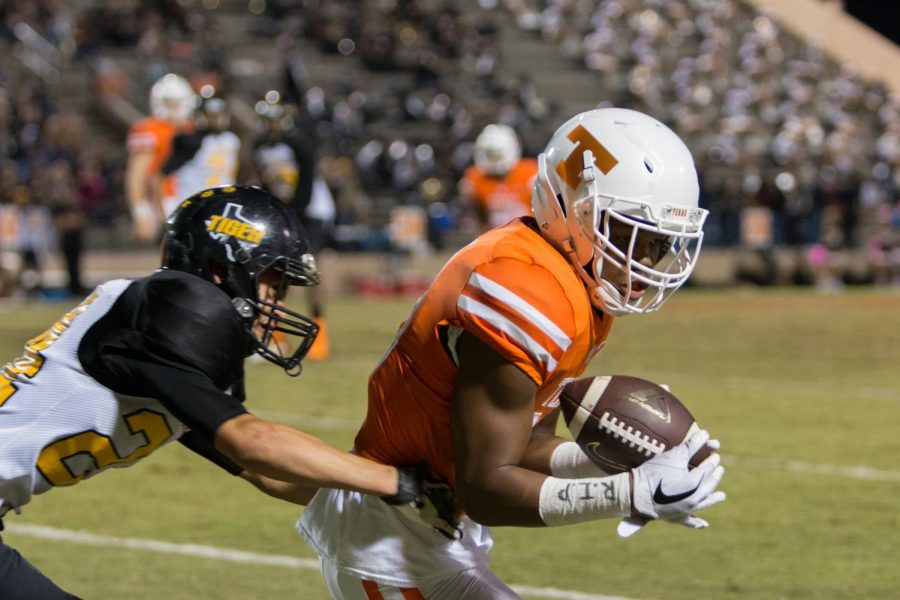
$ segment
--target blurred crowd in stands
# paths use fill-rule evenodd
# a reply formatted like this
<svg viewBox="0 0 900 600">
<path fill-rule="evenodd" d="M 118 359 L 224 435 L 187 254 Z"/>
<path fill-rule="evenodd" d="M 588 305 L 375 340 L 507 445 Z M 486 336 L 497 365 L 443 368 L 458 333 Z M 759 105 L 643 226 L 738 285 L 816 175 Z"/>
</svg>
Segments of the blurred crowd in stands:
<svg viewBox="0 0 900 600">
<path fill-rule="evenodd" d="M 554 74 L 534 72 L 503 76 L 502 31 L 513 24 L 584 70 L 585 80 L 596 89 L 597 106 L 622 106 L 644 111 L 673 126 L 693 151 L 701 177 L 702 203 L 709 211 L 706 246 L 748 249 L 753 261 L 745 277 L 762 284 L 774 282 L 774 251 L 795 247 L 807 273 L 796 273 L 797 282 L 814 278 L 823 287 L 840 285 L 842 278 L 900 284 L 900 102 L 896 93 L 860 77 L 852 66 L 836 64 L 814 43 L 798 39 L 738 0 L 482 0 L 478 11 L 472 2 L 411 0 L 335 1 L 273 0 L 243 3 L 225 20 L 219 1 L 97 0 L 74 5 L 56 0 L 10 0 L 0 5 L 0 44 L 15 51 L 0 63 L 0 201 L 3 206 L 31 206 L 60 232 L 59 243 L 75 253 L 84 227 L 113 227 L 128 214 L 122 191 L 124 129 L 97 135 L 98 118 L 85 103 L 60 94 L 34 61 L 28 70 L 28 48 L 39 54 L 41 38 L 63 55 L 60 64 L 93 72 L 97 94 L 123 96 L 145 113 L 148 87 L 167 71 L 177 70 L 198 88 L 207 83 L 230 100 L 237 118 L 236 100 L 252 107 L 271 88 L 296 110 L 295 128 L 315 132 L 320 175 L 334 196 L 336 210 L 330 245 L 339 250 L 415 249 L 422 244 L 396 232 L 410 217 L 431 248 L 452 248 L 477 232 L 476 213 L 460 198 L 458 183 L 472 159 L 474 139 L 488 123 L 508 124 L 522 137 L 524 156 L 535 156 L 550 132 L 569 115 L 560 113 L 560 98 L 542 97 L 534 81 Z M 279 69 L 256 69 L 243 52 L 267 45 Z M 847 249 L 867 256 L 865 273 L 849 274 L 838 261 Z M 343 66 L 326 79 L 310 75 L 317 60 Z M 233 127 L 243 136 L 255 136 L 254 123 L 236 118 Z"/>
<path fill-rule="evenodd" d="M 614 105 L 635 107 L 672 124 L 693 150 L 702 179 L 703 201 L 711 212 L 707 230 L 707 244 L 730 246 L 740 244 L 766 250 L 780 245 L 810 247 L 810 264 L 819 266 L 833 250 L 867 246 L 874 264 L 885 264 L 896 250 L 900 169 L 900 99 L 879 83 L 864 81 L 852 66 L 834 63 L 815 42 L 799 40 L 781 29 L 775 21 L 741 2 L 712 0 L 618 0 L 582 3 L 535 0 L 507 0 L 506 5 L 520 26 L 561 47 L 568 57 L 595 75 L 602 96 Z"/>
</svg>

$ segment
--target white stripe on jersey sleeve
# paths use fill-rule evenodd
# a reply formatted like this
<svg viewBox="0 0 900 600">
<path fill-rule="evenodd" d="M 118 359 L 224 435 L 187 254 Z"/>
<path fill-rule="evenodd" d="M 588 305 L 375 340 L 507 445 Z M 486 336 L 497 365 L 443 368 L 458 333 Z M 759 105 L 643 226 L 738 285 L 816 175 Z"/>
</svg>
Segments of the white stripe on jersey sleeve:
<svg viewBox="0 0 900 600">
<path fill-rule="evenodd" d="M 517 325 L 491 308 L 465 295 L 460 295 L 457 302 L 459 308 L 484 320 L 514 340 L 537 361 L 545 364 L 548 371 L 552 371 L 557 367 L 557 362 L 549 352 Z"/>
<path fill-rule="evenodd" d="M 502 285 L 478 273 L 472 273 L 467 283 L 482 291 L 486 294 L 508 306 L 531 322 L 555 342 L 561 350 L 566 351 L 573 341 L 552 321 L 539 310 Z"/>
</svg>

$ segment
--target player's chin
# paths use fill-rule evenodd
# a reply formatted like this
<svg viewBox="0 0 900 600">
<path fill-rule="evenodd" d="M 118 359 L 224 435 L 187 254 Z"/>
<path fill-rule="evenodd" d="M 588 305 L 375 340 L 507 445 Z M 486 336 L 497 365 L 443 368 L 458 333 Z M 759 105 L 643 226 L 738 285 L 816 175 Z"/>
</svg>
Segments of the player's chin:
<svg viewBox="0 0 900 600">
<path fill-rule="evenodd" d="M 635 302 L 641 299 L 646 293 L 648 285 L 638 282 L 632 282 L 630 290 L 627 283 L 616 283 L 608 287 L 606 291 L 615 293 L 617 300 L 623 303 Z"/>
<path fill-rule="evenodd" d="M 264 337 L 268 323 L 268 319 L 260 318 L 254 324 L 252 328 L 252 332 L 254 336 L 258 339 L 262 339 Z"/>
</svg>

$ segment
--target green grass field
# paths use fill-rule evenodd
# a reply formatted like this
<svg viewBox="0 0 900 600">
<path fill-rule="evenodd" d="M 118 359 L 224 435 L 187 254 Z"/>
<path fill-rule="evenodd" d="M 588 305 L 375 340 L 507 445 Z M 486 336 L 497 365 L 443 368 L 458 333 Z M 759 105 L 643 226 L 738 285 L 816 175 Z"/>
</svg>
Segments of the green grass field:
<svg viewBox="0 0 900 600">
<path fill-rule="evenodd" d="M 656 522 L 627 542 L 616 538 L 612 521 L 555 529 L 495 529 L 494 570 L 511 584 L 534 590 L 526 597 L 552 597 L 541 589 L 571 590 L 554 598 L 614 595 L 639 599 L 875 599 L 900 598 L 900 466 L 900 434 L 900 295 L 867 290 L 826 296 L 807 291 L 715 291 L 683 290 L 656 315 L 621 319 L 587 373 L 631 374 L 668 384 L 722 443 L 728 501 L 706 512 L 712 528 L 697 532 Z M 8 515 L 5 538 L 60 584 L 87 599 L 213 599 L 328 598 L 310 550 L 292 529 L 300 508 L 265 497 L 174 443 L 132 468 L 111 471 L 77 486 L 36 497 L 20 516 Z M 306 430 L 342 448 L 348 447 L 364 411 L 365 379 L 413 303 L 411 298 L 379 301 L 339 297 L 329 301 L 333 357 L 322 363 L 308 362 L 301 378 L 291 379 L 272 366 L 249 367 L 249 407 L 262 415 Z M 18 355 L 24 341 L 47 327 L 69 307 L 58 304 L 0 308 L 0 353 L 4 361 Z M 305 559 L 283 566 L 177 553 L 180 543 Z M 38 537 L 34 525 L 66 530 L 61 540 Z M 125 538 L 170 543 L 154 548 Z M 104 537 L 72 539 L 72 531 Z"/>
</svg>

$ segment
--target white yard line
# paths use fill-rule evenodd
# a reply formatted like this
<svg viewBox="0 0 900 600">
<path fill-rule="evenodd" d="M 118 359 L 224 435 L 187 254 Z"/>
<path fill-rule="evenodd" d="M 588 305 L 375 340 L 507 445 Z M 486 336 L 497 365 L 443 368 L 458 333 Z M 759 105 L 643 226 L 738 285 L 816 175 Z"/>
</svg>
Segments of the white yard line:
<svg viewBox="0 0 900 600">
<path fill-rule="evenodd" d="M 148 539 L 100 535 L 79 531 L 22 523 L 6 523 L 6 530 L 13 534 L 85 545 L 156 552 L 166 554 L 186 555 L 240 563 L 281 566 L 305 569 L 319 569 L 319 562 L 314 559 L 303 559 L 290 556 L 262 554 L 233 549 L 193 544 L 174 543 Z"/>
<path fill-rule="evenodd" d="M 291 568 L 319 571 L 319 564 L 317 560 L 299 558 L 291 556 L 255 553 L 235 549 L 193 544 L 181 544 L 148 539 L 100 535 L 79 531 L 20 523 L 7 523 L 6 530 L 12 534 L 84 545 L 189 556 L 249 564 L 279 566 Z M 512 585 L 513 589 L 523 597 L 574 600 L 633 600 L 622 596 L 598 595 L 553 588 L 541 588 L 526 586 Z"/>
<path fill-rule="evenodd" d="M 835 476 L 850 479 L 855 479 L 871 481 L 900 482 L 900 471 L 881 470 L 863 466 L 842 466 L 826 464 L 818 464 L 792 460 L 782 460 L 759 458 L 744 458 L 735 456 L 723 455 L 722 460 L 726 466 L 734 465 L 740 467 L 744 467 L 783 471 L 795 473 Z"/>
</svg>

